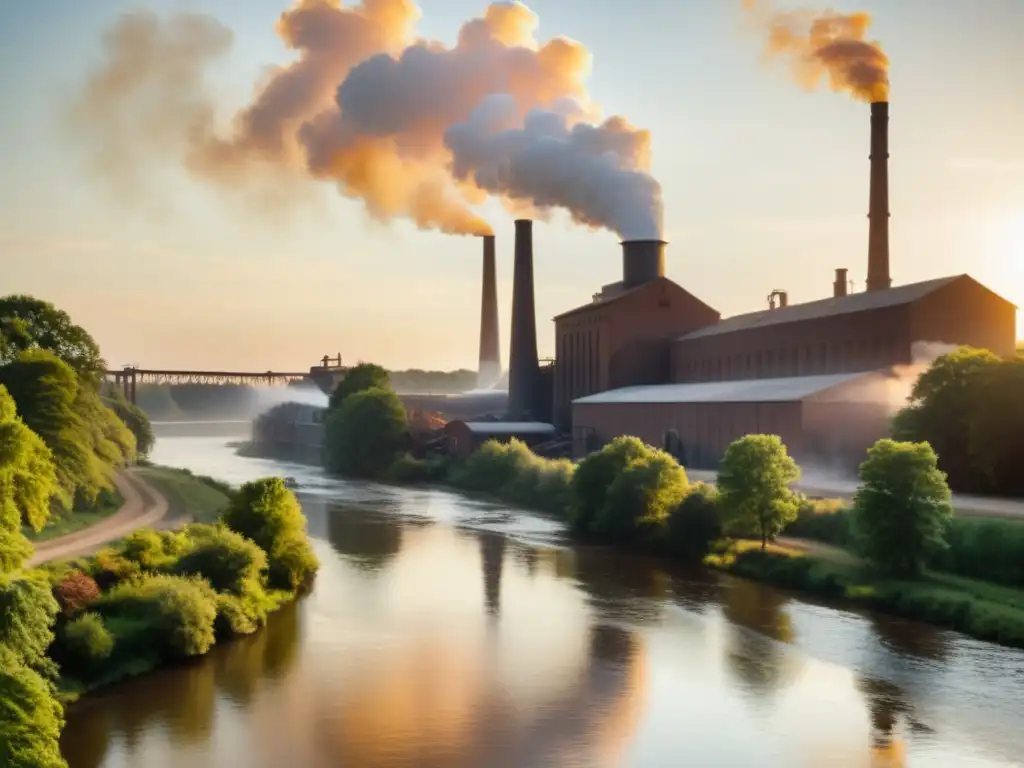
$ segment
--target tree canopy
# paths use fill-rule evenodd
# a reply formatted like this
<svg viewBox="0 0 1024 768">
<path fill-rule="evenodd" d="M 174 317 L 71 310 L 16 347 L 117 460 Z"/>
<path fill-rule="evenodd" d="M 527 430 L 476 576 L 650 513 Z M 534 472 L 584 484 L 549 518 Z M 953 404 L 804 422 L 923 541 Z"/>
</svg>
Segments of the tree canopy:
<svg viewBox="0 0 1024 768">
<path fill-rule="evenodd" d="M 376 477 L 382 475 L 406 448 L 408 421 L 405 409 L 397 395 L 389 390 L 375 387 L 347 396 L 339 408 L 330 411 L 325 428 L 324 456 L 325 466 L 329 471 L 359 477 Z"/>
<path fill-rule="evenodd" d="M 360 363 L 347 371 L 344 378 L 337 384 L 330 397 L 329 410 L 339 409 L 346 399 L 353 394 L 374 388 L 387 390 L 391 389 L 388 372 L 381 366 L 370 363 Z"/>
<path fill-rule="evenodd" d="M 52 352 L 69 365 L 82 380 L 98 387 L 106 367 L 96 342 L 86 330 L 73 322 L 69 315 L 48 302 L 26 295 L 9 295 L 0 299 L 0 365 L 11 361 L 23 352 L 34 349 L 42 349 Z"/>
<path fill-rule="evenodd" d="M 718 478 L 719 506 L 727 529 L 738 534 L 759 536 L 763 550 L 768 540 L 772 539 L 797 517 L 800 496 L 788 487 L 800 478 L 800 470 L 777 435 L 746 435 L 729 445 L 720 463 Z"/>
<path fill-rule="evenodd" d="M 944 474 L 938 468 L 936 454 L 928 443 L 913 443 L 882 439 L 869 449 L 867 458 L 860 468 L 861 486 L 856 494 L 853 515 L 854 526 L 865 554 L 880 566 L 899 574 L 912 575 L 919 573 L 932 553 L 945 546 L 945 534 L 952 517 L 949 488 Z"/>
</svg>

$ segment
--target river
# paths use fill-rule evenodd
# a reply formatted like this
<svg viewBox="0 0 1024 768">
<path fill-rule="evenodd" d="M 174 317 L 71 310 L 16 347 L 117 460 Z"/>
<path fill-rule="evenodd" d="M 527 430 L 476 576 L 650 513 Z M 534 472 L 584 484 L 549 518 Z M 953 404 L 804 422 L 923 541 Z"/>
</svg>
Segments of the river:
<svg viewBox="0 0 1024 768">
<path fill-rule="evenodd" d="M 152 459 L 237 483 L 269 475 L 293 475 L 322 566 L 312 595 L 278 613 L 258 635 L 216 648 L 207 657 L 97 693 L 70 708 L 62 746 L 72 768 L 529 768 L 533 766 L 774 767 L 1016 766 L 1024 762 L 1024 654 L 928 627 L 814 604 L 763 586 L 699 571 L 673 570 L 661 562 L 568 544 L 559 523 L 435 490 L 412 490 L 330 480 L 313 468 L 235 456 L 224 437 L 159 437 Z"/>
</svg>

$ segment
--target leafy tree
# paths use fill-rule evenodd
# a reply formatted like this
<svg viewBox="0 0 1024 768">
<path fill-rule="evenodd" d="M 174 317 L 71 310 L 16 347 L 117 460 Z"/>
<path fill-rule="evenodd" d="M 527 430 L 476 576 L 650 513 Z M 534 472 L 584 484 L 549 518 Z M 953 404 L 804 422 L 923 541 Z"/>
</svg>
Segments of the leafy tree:
<svg viewBox="0 0 1024 768">
<path fill-rule="evenodd" d="M 375 388 L 387 390 L 391 389 L 388 372 L 381 366 L 370 363 L 360 363 L 345 372 L 345 376 L 336 386 L 330 396 L 329 409 L 334 410 L 338 409 L 350 395 Z"/>
<path fill-rule="evenodd" d="M 104 403 L 120 420 L 134 436 L 135 444 L 135 453 L 138 458 L 146 458 L 155 443 L 155 436 L 149 418 L 143 410 L 125 399 L 119 391 L 115 391 L 114 395 L 104 398 Z"/>
<path fill-rule="evenodd" d="M 973 471 L 984 478 L 983 488 L 1002 495 L 1024 496 L 1024 390 L 1024 357 L 985 367 L 974 374 L 973 408 L 967 441 L 970 446 Z"/>
<path fill-rule="evenodd" d="M 591 525 L 591 532 L 598 538 L 609 543 L 652 542 L 661 531 L 670 513 L 685 497 L 689 485 L 685 471 L 668 453 L 652 450 L 649 455 L 628 464 L 617 474 L 609 485 L 603 505 Z"/>
<path fill-rule="evenodd" d="M 599 450 L 589 455 L 580 462 L 572 478 L 573 502 L 570 512 L 570 524 L 579 533 L 590 532 L 593 523 L 604 506 L 609 488 L 621 472 L 633 462 L 650 457 L 656 451 L 635 437 L 619 436 Z"/>
<path fill-rule="evenodd" d="M 329 413 L 325 430 L 324 460 L 327 471 L 359 477 L 380 477 L 405 450 L 408 421 L 405 409 L 398 397 L 390 390 L 371 388 L 348 396 L 339 408 Z"/>
<path fill-rule="evenodd" d="M 938 469 L 936 454 L 928 443 L 912 443 L 881 439 L 869 450 L 867 459 L 860 467 L 861 486 L 856 494 L 853 513 L 853 523 L 865 554 L 876 563 L 897 574 L 908 575 L 919 573 L 932 554 L 945 546 L 945 534 L 952 518 L 949 489 L 944 473 Z"/>
<path fill-rule="evenodd" d="M 59 737 L 64 724 L 63 710 L 58 701 L 52 696 L 50 687 L 40 675 L 22 663 L 15 652 L 4 646 L 0 646 L 0 764 L 8 768 L 68 768 L 59 750 Z"/>
<path fill-rule="evenodd" d="M 967 490 L 979 490 L 985 485 L 984 472 L 977 472 L 977 463 L 973 457 L 970 437 L 978 398 L 977 373 L 1001 364 L 1001 358 L 988 351 L 963 346 L 955 351 L 941 356 L 920 376 L 913 389 L 908 407 L 901 411 L 894 419 L 892 433 L 896 440 L 929 443 L 938 455 L 941 468 L 947 473 L 953 486 Z"/>
<path fill-rule="evenodd" d="M 81 379 L 94 387 L 98 387 L 106 367 L 95 341 L 88 332 L 73 322 L 67 313 L 58 309 L 50 303 L 27 295 L 10 295 L 0 299 L 0 364 L 9 363 L 25 350 L 40 349 L 50 351 L 70 366 Z"/>
<path fill-rule="evenodd" d="M 7 574 L 0 577 L 0 646 L 11 648 L 26 666 L 44 675 L 53 675 L 55 670 L 45 653 L 53 640 L 53 627 L 59 608 L 51 593 L 49 585 L 45 580 L 37 576 Z"/>
<path fill-rule="evenodd" d="M 60 608 L 61 615 L 67 618 L 73 617 L 85 610 L 88 606 L 99 598 L 100 592 L 96 581 L 79 570 L 72 570 L 57 584 L 53 588 L 52 592 Z"/>
<path fill-rule="evenodd" d="M 722 532 L 718 509 L 719 494 L 715 486 L 702 483 L 697 483 L 691 487 L 683 500 L 670 513 L 667 523 L 667 548 L 672 555 L 687 560 L 698 560 L 708 553 L 711 543 L 720 537 Z"/>
<path fill-rule="evenodd" d="M 222 522 L 227 528 L 256 543 L 267 555 L 269 584 L 272 588 L 295 589 L 306 583 L 315 573 L 319 565 L 308 540 L 303 513 L 294 495 L 280 478 L 266 478 L 245 484 L 236 492 L 222 517 Z"/>
<path fill-rule="evenodd" d="M 41 438 L 29 429 L 16 414 L 13 400 L 4 387 L 0 384 L 0 572 L 15 570 L 31 555 L 31 546 L 21 532 L 22 525 L 27 525 L 36 530 L 42 530 L 51 513 L 49 501 L 56 487 L 56 478 L 50 452 Z"/>
<path fill-rule="evenodd" d="M 720 463 L 718 476 L 719 504 L 726 529 L 741 535 L 755 535 L 760 538 L 762 550 L 785 526 L 797 517 L 800 496 L 788 487 L 800 477 L 800 470 L 777 435 L 746 435 L 729 445 Z"/>
</svg>

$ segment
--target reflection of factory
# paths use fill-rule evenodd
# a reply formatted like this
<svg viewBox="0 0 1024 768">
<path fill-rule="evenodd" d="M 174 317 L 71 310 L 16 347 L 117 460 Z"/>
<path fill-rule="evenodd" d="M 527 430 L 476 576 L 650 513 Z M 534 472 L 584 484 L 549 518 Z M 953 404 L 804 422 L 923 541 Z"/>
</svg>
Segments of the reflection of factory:
<svg viewBox="0 0 1024 768">
<path fill-rule="evenodd" d="M 779 433 L 796 455 L 854 456 L 887 431 L 893 405 L 892 366 L 911 365 L 921 344 L 967 344 L 1005 355 L 1014 353 L 1016 307 L 965 274 L 890 288 L 888 232 L 888 102 L 871 105 L 871 163 L 867 291 L 849 293 L 845 269 L 837 269 L 831 297 L 802 304 L 789 304 L 786 291 L 772 291 L 767 309 L 721 320 L 719 313 L 665 276 L 665 243 L 658 241 L 623 242 L 622 280 L 602 288 L 589 303 L 555 317 L 556 359 L 554 370 L 538 368 L 534 311 L 531 221 L 517 221 L 507 419 L 512 422 L 551 421 L 573 441 L 574 454 L 579 455 L 621 434 L 634 434 L 697 465 L 714 464 L 730 441 L 752 432 Z"/>
</svg>

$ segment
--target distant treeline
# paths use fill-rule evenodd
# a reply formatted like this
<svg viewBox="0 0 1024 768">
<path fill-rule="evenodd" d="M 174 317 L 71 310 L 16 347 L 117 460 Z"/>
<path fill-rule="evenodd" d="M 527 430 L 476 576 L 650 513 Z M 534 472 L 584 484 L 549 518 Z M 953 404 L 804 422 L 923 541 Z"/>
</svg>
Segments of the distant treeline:
<svg viewBox="0 0 1024 768">
<path fill-rule="evenodd" d="M 184 419 L 225 418 L 251 419 L 259 408 L 258 390 L 253 386 L 234 384 L 139 384 L 136 396 L 137 405 L 154 421 L 171 421 Z M 476 387 L 477 374 L 473 371 L 462 369 L 450 372 L 411 369 L 399 371 L 388 371 L 391 387 L 398 393 L 419 393 L 442 394 L 463 392 Z"/>
</svg>

